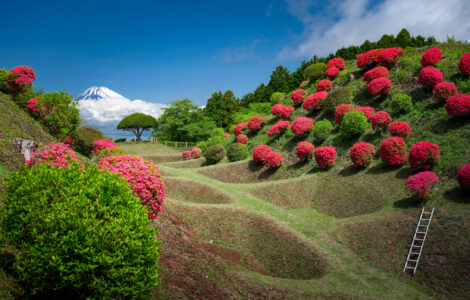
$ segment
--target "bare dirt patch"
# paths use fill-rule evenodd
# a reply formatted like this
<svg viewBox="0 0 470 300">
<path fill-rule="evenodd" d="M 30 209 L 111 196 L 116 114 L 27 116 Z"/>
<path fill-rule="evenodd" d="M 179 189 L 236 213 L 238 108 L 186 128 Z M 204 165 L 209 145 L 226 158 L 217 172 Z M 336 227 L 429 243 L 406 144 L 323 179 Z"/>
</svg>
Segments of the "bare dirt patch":
<svg viewBox="0 0 470 300">
<path fill-rule="evenodd" d="M 168 189 L 167 190 L 168 197 L 173 199 L 191 202 L 200 203 L 209 203 L 216 204 L 229 203 L 234 202 L 234 199 L 228 195 L 213 188 L 207 185 L 194 181 L 190 180 L 176 179 L 165 178 L 164 181 Z"/>
</svg>

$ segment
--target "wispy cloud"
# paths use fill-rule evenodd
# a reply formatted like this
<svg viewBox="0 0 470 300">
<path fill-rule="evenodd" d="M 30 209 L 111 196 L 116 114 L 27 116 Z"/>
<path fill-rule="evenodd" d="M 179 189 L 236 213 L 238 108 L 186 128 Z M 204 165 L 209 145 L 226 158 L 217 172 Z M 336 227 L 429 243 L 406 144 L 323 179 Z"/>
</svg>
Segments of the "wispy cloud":
<svg viewBox="0 0 470 300">
<path fill-rule="evenodd" d="M 265 12 L 265 15 L 268 17 L 272 16 L 271 15 L 272 10 L 273 6 L 273 2 L 270 2 Z"/>
<path fill-rule="evenodd" d="M 258 51 L 258 46 L 264 41 L 261 39 L 255 39 L 248 45 L 244 45 L 237 47 L 231 47 L 223 48 L 216 56 L 223 62 L 229 63 L 234 62 L 238 62 L 250 60 L 256 60 L 262 58 Z"/>
<path fill-rule="evenodd" d="M 326 55 L 341 47 L 360 44 L 366 39 L 377 40 L 384 34 L 396 34 L 404 27 L 408 29 L 412 35 L 434 36 L 439 40 L 445 40 L 447 35 L 454 35 L 456 39 L 465 40 L 470 39 L 470 0 L 449 0 L 445 1 L 437 0 L 387 0 L 372 7 L 370 0 L 344 0 L 332 1 L 322 7 L 334 8 L 326 13 L 324 8 L 319 8 L 316 1 L 304 0 L 286 0 L 288 12 L 297 18 L 304 26 L 304 32 L 299 36 L 294 38 L 294 45 L 282 49 L 277 56 L 278 61 L 285 61 L 311 57 L 315 54 Z"/>
</svg>

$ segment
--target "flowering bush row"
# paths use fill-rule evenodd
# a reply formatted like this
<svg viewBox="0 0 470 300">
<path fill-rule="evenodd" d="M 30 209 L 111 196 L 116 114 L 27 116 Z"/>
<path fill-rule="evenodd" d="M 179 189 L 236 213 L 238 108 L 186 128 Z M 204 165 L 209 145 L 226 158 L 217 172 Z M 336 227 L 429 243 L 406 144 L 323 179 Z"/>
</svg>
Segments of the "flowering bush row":
<svg viewBox="0 0 470 300">
<path fill-rule="evenodd" d="M 293 101 L 295 105 L 296 105 L 300 104 L 303 100 L 306 94 L 306 91 L 302 89 L 297 89 L 291 94 L 291 98 Z"/>
<path fill-rule="evenodd" d="M 297 144 L 296 150 L 296 154 L 298 158 L 302 161 L 310 160 L 313 155 L 313 152 L 315 148 L 313 144 L 307 141 L 302 141 Z"/>
<path fill-rule="evenodd" d="M 382 94 L 387 94 L 390 92 L 391 88 L 391 81 L 387 78 L 386 78 L 380 77 L 382 78 L 378 78 L 374 79 L 367 84 L 367 90 L 370 94 L 375 95 Z"/>
<path fill-rule="evenodd" d="M 418 79 L 418 83 L 422 85 L 425 88 L 429 89 L 433 89 L 435 88 L 437 84 L 441 83 L 443 80 L 443 74 L 437 69 L 433 67 L 429 66 L 421 69 Z"/>
<path fill-rule="evenodd" d="M 463 75 L 467 76 L 470 75 L 470 53 L 465 53 L 461 58 L 461 59 L 459 63 L 459 69 Z"/>
<path fill-rule="evenodd" d="M 236 138 L 236 143 L 246 144 L 248 141 L 248 137 L 244 134 L 239 134 Z"/>
<path fill-rule="evenodd" d="M 276 104 L 272 106 L 271 110 L 271 114 L 272 114 L 280 118 L 280 119 L 287 120 L 289 119 L 291 112 L 295 111 L 294 107 L 290 106 L 286 106 L 281 104 Z"/>
<path fill-rule="evenodd" d="M 465 116 L 470 114 L 470 95 L 466 94 L 456 94 L 448 98 L 444 107 L 449 115 L 458 116 Z"/>
<path fill-rule="evenodd" d="M 331 146 L 327 146 L 323 147 L 319 147 L 315 148 L 314 153 L 315 160 L 318 166 L 323 169 L 328 168 L 334 166 L 334 165 L 336 161 L 337 153 L 335 148 Z"/>
<path fill-rule="evenodd" d="M 470 189 L 470 163 L 467 163 L 460 168 L 457 173 L 457 179 L 460 186 L 464 189 Z"/>
<path fill-rule="evenodd" d="M 352 110 L 354 110 L 354 106 L 353 106 L 349 104 L 342 104 L 338 106 L 337 105 L 335 112 L 335 121 L 339 124 L 340 124 L 343 116 L 348 112 Z"/>
<path fill-rule="evenodd" d="M 273 168 L 277 168 L 281 166 L 283 162 L 283 155 L 277 152 L 271 151 L 266 155 L 266 159 L 265 162 L 266 166 Z"/>
<path fill-rule="evenodd" d="M 416 196 L 421 199 L 431 195 L 434 187 L 439 180 L 434 172 L 425 171 L 409 177 L 406 182 L 407 188 Z"/>
<path fill-rule="evenodd" d="M 191 158 L 191 151 L 187 150 L 186 150 L 184 151 L 183 151 L 182 155 L 182 159 L 186 160 L 190 160 Z"/>
<path fill-rule="evenodd" d="M 408 159 L 413 172 L 420 170 L 429 171 L 436 163 L 440 158 L 440 151 L 438 145 L 433 144 L 427 141 L 421 141 L 411 146 L 409 157 Z"/>
<path fill-rule="evenodd" d="M 253 152 L 253 160 L 255 163 L 262 162 L 260 163 L 265 163 L 267 154 L 271 152 L 272 151 L 270 147 L 267 145 L 262 145 L 264 144 L 254 147 Z"/>
<path fill-rule="evenodd" d="M 430 66 L 432 66 L 438 63 L 442 58 L 442 54 L 439 48 L 433 48 L 429 49 L 423 54 L 421 59 L 421 63 L 423 67 Z"/>
<path fill-rule="evenodd" d="M 403 49 L 401 47 L 397 47 L 395 48 L 390 48 L 384 49 L 379 52 L 378 58 L 378 62 L 384 65 L 390 66 L 390 65 L 394 64 L 403 53 Z"/>
<path fill-rule="evenodd" d="M 45 163 L 51 166 L 55 166 L 63 168 L 68 167 L 74 163 L 80 163 L 74 151 L 70 149 L 68 145 L 64 143 L 52 143 L 36 150 L 32 155 L 29 160 L 26 160 L 26 166 L 33 167 L 41 163 Z"/>
<path fill-rule="evenodd" d="M 325 76 L 331 79 L 333 79 L 337 77 L 340 71 L 337 67 L 332 67 L 328 69 L 325 72 Z"/>
<path fill-rule="evenodd" d="M 277 136 L 282 134 L 287 131 L 288 128 L 290 123 L 289 121 L 280 121 L 274 125 L 269 129 L 268 134 L 269 137 L 273 136 Z"/>
<path fill-rule="evenodd" d="M 357 65 L 359 68 L 363 68 L 371 66 L 374 64 L 379 62 L 379 54 L 381 50 L 382 49 L 373 49 L 364 53 L 357 55 Z"/>
<path fill-rule="evenodd" d="M 373 115 L 371 119 L 372 127 L 375 131 L 376 128 L 387 128 L 388 124 L 392 122 L 392 120 L 388 113 L 384 111 L 378 111 Z"/>
<path fill-rule="evenodd" d="M 25 86 L 31 86 L 33 81 L 36 79 L 35 73 L 33 69 L 31 67 L 27 66 L 18 66 L 13 68 L 8 72 L 7 77 L 6 84 L 10 87 L 12 91 L 18 92 L 19 91 Z"/>
<path fill-rule="evenodd" d="M 331 81 L 324 79 L 318 82 L 316 90 L 318 92 L 324 91 L 328 91 L 332 89 L 333 87 L 333 83 Z"/>
<path fill-rule="evenodd" d="M 366 72 L 363 77 L 363 81 L 365 81 L 368 83 L 375 79 L 380 78 L 389 78 L 389 72 L 387 68 L 382 66 L 378 66 Z"/>
<path fill-rule="evenodd" d="M 362 167 L 366 167 L 371 163 L 376 151 L 374 146 L 368 143 L 364 142 L 360 142 L 351 147 L 349 154 L 350 154 L 350 158 L 356 168 Z"/>
<path fill-rule="evenodd" d="M 321 105 L 321 101 L 325 99 L 327 95 L 327 91 L 321 91 L 310 95 L 304 100 L 303 104 L 303 108 L 308 111 L 319 110 L 322 108 Z"/>
<path fill-rule="evenodd" d="M 395 166 L 404 164 L 406 160 L 407 156 L 407 146 L 403 138 L 399 137 L 389 137 L 381 143 L 380 151 L 380 155 L 383 162 L 389 165 Z"/>
<path fill-rule="evenodd" d="M 244 122 L 240 123 L 236 125 L 235 126 L 233 130 L 234 135 L 237 136 L 241 133 L 242 130 L 248 126 L 248 123 L 247 122 Z"/>
<path fill-rule="evenodd" d="M 390 124 L 388 128 L 390 133 L 392 136 L 396 136 L 404 138 L 408 137 L 411 133 L 411 129 L 410 125 L 406 122 L 399 121 L 395 121 Z"/>
<path fill-rule="evenodd" d="M 334 67 L 338 68 L 340 70 L 344 70 L 345 68 L 345 63 L 343 59 L 341 58 L 332 58 L 327 64 L 327 69 L 333 68 Z"/>
<path fill-rule="evenodd" d="M 117 146 L 112 140 L 108 138 L 109 139 L 99 139 L 93 142 L 94 148 L 92 151 L 92 154 L 96 154 L 101 151 L 108 148 L 116 148 Z"/>
<path fill-rule="evenodd" d="M 361 112 L 366 116 L 367 120 L 370 120 L 375 113 L 375 109 L 371 107 L 367 106 L 368 107 L 359 107 L 353 108 L 357 111 Z"/>
<path fill-rule="evenodd" d="M 261 129 L 262 127 L 266 122 L 266 118 L 263 116 L 255 116 L 251 118 L 250 117 L 248 124 L 248 128 L 249 126 L 250 130 L 257 131 Z"/>
<path fill-rule="evenodd" d="M 291 129 L 292 133 L 293 133 L 299 137 L 301 137 L 308 134 L 311 130 L 313 126 L 313 119 L 305 117 L 299 117 L 292 122 Z"/>
<path fill-rule="evenodd" d="M 199 147 L 194 146 L 191 151 L 191 157 L 194 159 L 196 159 L 200 157 L 202 153 L 202 149 L 198 148 Z"/>
<path fill-rule="evenodd" d="M 435 101 L 445 101 L 452 96 L 456 94 L 457 94 L 457 88 L 455 84 L 448 82 L 441 82 L 435 86 L 433 92 Z"/>
</svg>

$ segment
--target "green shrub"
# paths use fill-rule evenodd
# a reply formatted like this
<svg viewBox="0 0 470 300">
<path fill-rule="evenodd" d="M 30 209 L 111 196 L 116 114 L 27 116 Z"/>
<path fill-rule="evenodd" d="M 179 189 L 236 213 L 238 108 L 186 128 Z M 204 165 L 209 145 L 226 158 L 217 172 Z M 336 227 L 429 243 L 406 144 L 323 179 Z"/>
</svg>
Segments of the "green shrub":
<svg viewBox="0 0 470 300">
<path fill-rule="evenodd" d="M 6 84 L 7 77 L 8 71 L 4 69 L 0 69 L 0 91 L 4 93 L 8 93 L 9 92 L 9 88 Z"/>
<path fill-rule="evenodd" d="M 124 180 L 117 175 L 101 172 L 94 166 L 84 171 L 76 167 L 64 168 L 50 167 L 44 163 L 32 168 L 25 168 L 20 172 L 12 173 L 8 181 L 1 218 L 2 240 L 11 246 L 12 263 L 9 271 L 23 289 L 24 295 L 20 298 L 61 299 L 74 298 L 115 299 L 150 298 L 158 283 L 157 262 L 159 255 L 159 243 L 155 238 L 156 231 L 146 213 L 146 209 L 134 195 Z"/>
<path fill-rule="evenodd" d="M 318 63 L 310 65 L 304 69 L 304 79 L 307 80 L 312 83 L 318 79 L 323 76 L 327 68 L 326 64 L 322 63 Z"/>
<path fill-rule="evenodd" d="M 352 103 L 352 90 L 348 87 L 340 87 L 334 89 L 328 93 L 327 97 L 322 101 L 323 110 L 327 112 L 334 112 L 337 106 L 341 104 L 348 104 Z"/>
<path fill-rule="evenodd" d="M 235 143 L 231 145 L 230 145 L 227 150 L 227 156 L 229 160 L 229 161 L 233 162 L 238 161 L 245 159 L 248 155 L 248 149 L 246 145 L 244 144 L 239 143 Z"/>
<path fill-rule="evenodd" d="M 333 129 L 333 126 L 330 121 L 326 120 L 320 120 L 322 121 L 315 122 L 315 123 L 312 130 L 312 134 L 315 140 L 315 142 L 320 143 L 324 141 L 326 139 Z"/>
<path fill-rule="evenodd" d="M 412 99 L 409 95 L 402 93 L 398 93 L 392 96 L 391 103 L 392 109 L 396 112 L 406 111 L 410 111 L 413 107 Z"/>
<path fill-rule="evenodd" d="M 286 93 L 280 92 L 276 92 L 271 95 L 270 100 L 271 104 L 274 104 L 281 103 L 284 99 L 286 95 Z"/>
<path fill-rule="evenodd" d="M 199 142 L 196 145 L 196 147 L 200 148 L 203 151 L 201 152 L 205 152 L 205 150 L 206 150 L 208 146 L 207 142 L 203 141 Z"/>
<path fill-rule="evenodd" d="M 368 127 L 369 129 L 369 124 L 365 115 L 361 112 L 355 110 L 351 110 L 344 115 L 341 122 L 340 127 L 340 134 L 345 137 L 349 138 L 358 135 L 362 134 Z"/>
<path fill-rule="evenodd" d="M 215 164 L 220 161 L 222 160 L 225 155 L 225 149 L 223 146 L 217 145 L 212 145 L 214 146 L 209 146 L 206 150 L 203 155 L 205 157 L 207 164 Z"/>
<path fill-rule="evenodd" d="M 99 130 L 90 126 L 84 126 L 77 129 L 75 134 L 73 138 L 73 149 L 84 155 L 89 157 L 94 147 L 93 142 L 104 137 L 104 134 Z"/>
<path fill-rule="evenodd" d="M 120 138 L 113 141 L 116 143 L 121 143 L 126 141 L 126 138 Z"/>
</svg>

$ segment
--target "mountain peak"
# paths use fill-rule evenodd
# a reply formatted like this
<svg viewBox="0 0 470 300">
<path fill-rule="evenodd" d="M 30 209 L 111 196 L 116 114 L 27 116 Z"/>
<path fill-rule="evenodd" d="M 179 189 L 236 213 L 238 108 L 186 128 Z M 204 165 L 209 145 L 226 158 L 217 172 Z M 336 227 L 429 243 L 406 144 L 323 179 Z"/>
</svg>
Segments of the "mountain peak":
<svg viewBox="0 0 470 300">
<path fill-rule="evenodd" d="M 126 98 L 118 93 L 117 93 L 106 87 L 102 86 L 92 86 L 86 90 L 77 97 L 78 100 L 97 100 L 105 98 Z"/>
</svg>

